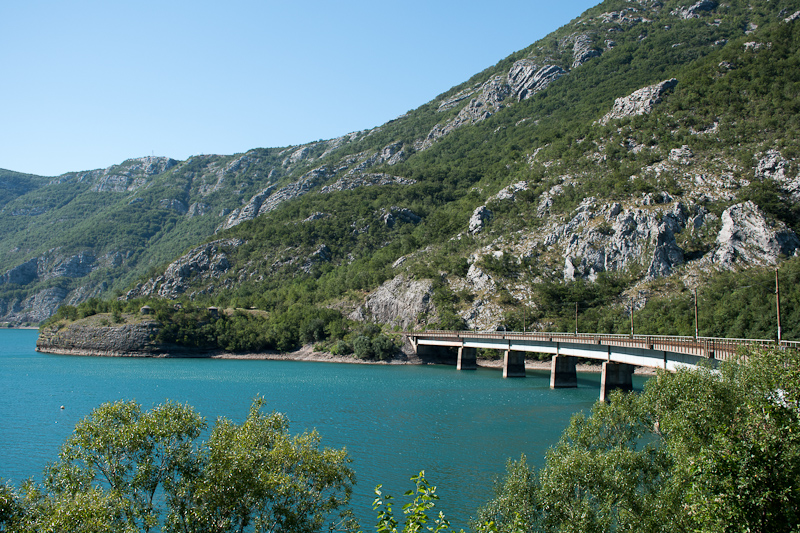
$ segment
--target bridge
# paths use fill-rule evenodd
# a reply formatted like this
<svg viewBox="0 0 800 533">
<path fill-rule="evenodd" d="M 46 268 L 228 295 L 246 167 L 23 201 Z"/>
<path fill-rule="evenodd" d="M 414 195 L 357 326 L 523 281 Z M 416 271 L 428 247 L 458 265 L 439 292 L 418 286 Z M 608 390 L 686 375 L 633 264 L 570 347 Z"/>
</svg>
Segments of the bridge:
<svg viewBox="0 0 800 533">
<path fill-rule="evenodd" d="M 552 354 L 550 388 L 577 387 L 576 365 L 579 358 L 599 360 L 602 364 L 600 400 L 604 402 L 612 389 L 631 390 L 633 369 L 638 366 L 675 371 L 681 368 L 691 368 L 701 365 L 716 367 L 717 362 L 736 358 L 742 350 L 757 348 L 800 348 L 800 342 L 753 339 L 574 333 L 547 333 L 451 331 L 431 330 L 422 332 L 410 332 L 405 334 L 420 357 L 455 358 L 457 370 L 477 369 L 477 348 L 503 351 L 503 378 L 525 377 L 525 353 Z"/>
</svg>

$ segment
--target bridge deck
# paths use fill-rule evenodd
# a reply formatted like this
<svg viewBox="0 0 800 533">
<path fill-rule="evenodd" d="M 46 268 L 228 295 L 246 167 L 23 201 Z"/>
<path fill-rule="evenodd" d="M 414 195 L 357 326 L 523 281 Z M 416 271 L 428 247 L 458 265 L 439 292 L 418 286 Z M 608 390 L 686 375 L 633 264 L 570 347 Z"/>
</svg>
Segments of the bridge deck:
<svg viewBox="0 0 800 533">
<path fill-rule="evenodd" d="M 405 334 L 416 344 L 447 347 L 470 347 L 569 355 L 610 361 L 615 360 L 643 366 L 666 368 L 696 363 L 695 359 L 729 360 L 737 357 L 743 349 L 776 347 L 796 349 L 800 348 L 800 341 L 783 341 L 779 344 L 774 340 L 668 336 L 573 333 L 525 332 L 486 332 L 430 330 L 422 332 L 410 332 Z M 676 361 L 672 366 L 667 361 Z"/>
</svg>

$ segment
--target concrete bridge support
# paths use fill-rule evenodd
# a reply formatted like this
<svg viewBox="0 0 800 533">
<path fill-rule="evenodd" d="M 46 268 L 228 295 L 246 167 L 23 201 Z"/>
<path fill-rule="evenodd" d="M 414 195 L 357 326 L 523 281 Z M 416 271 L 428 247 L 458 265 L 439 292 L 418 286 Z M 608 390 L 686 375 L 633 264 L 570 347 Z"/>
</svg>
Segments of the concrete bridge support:
<svg viewBox="0 0 800 533">
<path fill-rule="evenodd" d="M 608 401 L 609 393 L 616 388 L 625 391 L 632 391 L 632 377 L 635 366 L 623 363 L 603 362 L 602 367 L 600 401 Z"/>
<path fill-rule="evenodd" d="M 551 376 L 550 385 L 551 389 L 558 388 L 577 388 L 577 374 L 576 370 L 577 358 L 572 356 L 557 355 L 552 357 L 551 370 Z"/>
<path fill-rule="evenodd" d="M 458 348 L 457 365 L 457 370 L 472 370 L 477 369 L 477 349 L 464 347 L 463 346 Z"/>
<path fill-rule="evenodd" d="M 503 374 L 503 378 L 516 377 L 526 377 L 525 362 L 525 352 L 519 351 L 506 350 L 504 355 Z"/>
</svg>

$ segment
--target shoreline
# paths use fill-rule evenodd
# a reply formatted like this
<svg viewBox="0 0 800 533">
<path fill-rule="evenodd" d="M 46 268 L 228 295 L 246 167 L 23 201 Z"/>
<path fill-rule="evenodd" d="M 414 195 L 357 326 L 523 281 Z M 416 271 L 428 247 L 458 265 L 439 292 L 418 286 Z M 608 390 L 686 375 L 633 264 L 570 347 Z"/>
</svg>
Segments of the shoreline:
<svg viewBox="0 0 800 533">
<path fill-rule="evenodd" d="M 435 364 L 427 362 L 415 355 L 410 356 L 406 354 L 402 357 L 395 358 L 390 361 L 361 360 L 351 356 L 339 356 L 323 352 L 316 352 L 310 344 L 297 350 L 290 352 L 233 353 L 225 352 L 211 355 L 210 358 L 219 359 L 303 361 L 354 364 L 391 365 L 412 364 L 416 365 Z M 551 360 L 526 360 L 525 366 L 526 370 L 542 370 L 551 371 Z M 502 370 L 503 364 L 501 359 L 480 359 L 476 360 L 479 368 Z M 602 367 L 600 363 L 594 364 L 580 363 L 576 365 L 576 372 L 589 373 L 602 373 Z M 642 375 L 655 375 L 656 368 L 636 367 L 634 373 Z"/>
<path fill-rule="evenodd" d="M 380 365 L 413 365 L 444 364 L 424 360 L 416 355 L 403 353 L 389 361 L 363 360 L 351 355 L 347 356 L 334 355 L 329 353 L 314 351 L 312 345 L 306 345 L 297 350 L 289 352 L 279 352 L 275 351 L 244 353 L 220 352 L 197 352 L 178 350 L 170 352 L 139 352 L 91 350 L 76 348 L 57 348 L 50 346 L 43 349 L 37 347 L 35 351 L 56 355 L 102 357 L 175 358 L 204 358 L 215 359 L 248 360 L 299 361 L 345 364 Z M 525 366 L 526 370 L 551 371 L 551 360 L 540 360 L 526 360 Z M 476 364 L 480 368 L 503 370 L 503 359 L 479 359 Z M 578 363 L 575 371 L 583 373 L 602 373 L 602 364 L 598 363 Z M 635 367 L 634 374 L 641 375 L 655 375 L 656 369 L 644 367 Z"/>
</svg>

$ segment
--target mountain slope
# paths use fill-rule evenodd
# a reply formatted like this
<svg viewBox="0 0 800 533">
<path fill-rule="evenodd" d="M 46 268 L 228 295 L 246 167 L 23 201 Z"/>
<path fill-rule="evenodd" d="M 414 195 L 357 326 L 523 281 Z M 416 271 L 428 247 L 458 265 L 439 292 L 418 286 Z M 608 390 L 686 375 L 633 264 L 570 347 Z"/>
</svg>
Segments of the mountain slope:
<svg viewBox="0 0 800 533">
<path fill-rule="evenodd" d="M 538 319 L 542 328 L 558 324 L 567 306 L 641 305 L 661 291 L 656 279 L 674 279 L 675 292 L 685 292 L 716 271 L 775 264 L 797 250 L 798 150 L 798 2 L 701 2 L 603 2 L 566 26 L 404 116 L 375 129 L 298 147 L 252 151 L 238 156 L 203 156 L 183 162 L 146 158 L 101 171 L 65 175 L 11 199 L 0 211 L 0 226 L 12 229 L 1 241 L 0 313 L 12 321 L 41 321 L 62 301 L 75 303 L 93 295 L 126 294 L 130 297 L 189 297 L 205 302 L 281 312 L 294 306 L 332 306 L 357 319 L 370 319 L 404 327 L 436 323 L 445 326 L 489 327 Z M 158 267 L 208 238 L 215 243 L 195 247 L 172 265 Z M 149 270 L 131 291 L 126 288 Z"/>
</svg>

